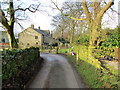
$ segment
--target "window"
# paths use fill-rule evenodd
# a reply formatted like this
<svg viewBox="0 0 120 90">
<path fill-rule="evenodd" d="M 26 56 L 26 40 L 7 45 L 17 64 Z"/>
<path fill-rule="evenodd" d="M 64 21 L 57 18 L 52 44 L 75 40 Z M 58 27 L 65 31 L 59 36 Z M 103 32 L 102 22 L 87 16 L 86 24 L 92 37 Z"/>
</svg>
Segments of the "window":
<svg viewBox="0 0 120 90">
<path fill-rule="evenodd" d="M 3 43 L 5 43 L 5 39 L 3 37 L 2 42 Z"/>
<path fill-rule="evenodd" d="M 36 42 L 36 45 L 38 45 L 38 42 Z"/>
<path fill-rule="evenodd" d="M 35 39 L 38 39 L 38 36 L 35 36 Z"/>
</svg>

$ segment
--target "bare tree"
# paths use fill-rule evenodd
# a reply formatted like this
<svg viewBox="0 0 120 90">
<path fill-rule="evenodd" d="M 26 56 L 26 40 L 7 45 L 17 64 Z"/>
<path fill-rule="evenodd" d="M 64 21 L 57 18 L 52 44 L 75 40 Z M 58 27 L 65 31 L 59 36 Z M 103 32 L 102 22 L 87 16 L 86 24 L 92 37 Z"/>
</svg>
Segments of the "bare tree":
<svg viewBox="0 0 120 90">
<path fill-rule="evenodd" d="M 102 1 L 100 2 L 88 2 L 85 0 L 83 0 L 80 5 L 79 7 L 83 6 L 81 7 L 83 8 L 79 10 L 83 10 L 83 13 L 85 13 L 79 16 L 81 18 L 76 18 L 74 15 L 66 13 L 64 13 L 64 9 L 62 8 L 60 9 L 56 3 L 52 1 L 52 2 L 56 8 L 57 9 L 61 12 L 62 15 L 67 16 L 72 19 L 75 20 L 83 20 L 87 22 L 89 32 L 90 36 L 90 41 L 89 39 L 90 46 L 92 46 L 97 45 L 100 38 L 101 24 L 103 16 L 107 10 L 111 8 L 111 7 L 114 3 L 114 0 L 110 0 L 105 4 L 104 5 Z M 70 6 L 69 8 L 71 8 Z M 86 17 L 83 17 L 84 16 Z"/>
<path fill-rule="evenodd" d="M 91 12 L 87 4 L 86 0 L 83 0 L 82 4 L 84 12 L 86 16 L 86 20 L 88 25 L 88 29 L 90 33 L 90 45 L 93 46 L 97 44 L 97 42 L 99 39 L 101 27 L 101 24 L 104 13 L 114 4 L 114 2 L 113 4 L 114 0 L 109 0 L 109 2 L 105 5 L 102 7 L 101 6 L 101 2 L 92 2 L 91 6 L 93 9 Z"/>
<path fill-rule="evenodd" d="M 28 6 L 30 7 L 25 8 L 21 8 L 20 5 L 15 9 L 14 7 L 14 3 L 13 0 L 9 0 L 7 4 L 9 6 L 7 10 L 7 15 L 8 13 L 9 17 L 6 17 L 5 13 L 5 9 L 4 11 L 0 6 L 0 23 L 2 24 L 2 28 L 3 26 L 7 32 L 8 38 L 10 43 L 10 47 L 13 48 L 17 48 L 18 46 L 18 45 L 15 39 L 14 32 L 14 24 L 16 20 L 15 13 L 19 11 L 27 11 L 27 10 L 34 13 L 37 11 L 40 5 L 41 4 L 35 5 L 37 6 L 33 5 Z"/>
<path fill-rule="evenodd" d="M 53 18 L 53 22 L 56 27 L 57 26 L 59 26 L 59 28 L 61 28 L 62 35 L 61 35 L 62 38 L 64 36 L 65 39 L 65 35 L 62 34 L 64 34 L 68 33 L 67 37 L 68 35 L 68 39 L 70 42 L 70 44 L 73 44 L 74 39 L 75 40 L 74 36 L 75 38 L 75 34 L 76 30 L 78 30 L 78 29 L 79 28 L 80 31 L 80 27 L 79 27 L 78 26 L 82 25 L 80 24 L 84 22 L 78 20 L 74 20 L 73 17 L 73 16 L 77 18 L 74 19 L 81 17 L 81 16 L 83 12 L 81 11 L 82 7 L 80 7 L 81 3 L 77 3 L 75 2 L 75 3 L 67 2 L 63 3 L 63 5 L 62 9 L 58 9 L 62 11 L 60 12 L 64 14 L 65 15 L 61 15 L 59 19 L 57 15 L 56 18 Z M 53 1 L 54 5 L 56 5 L 57 9 L 59 8 L 57 6 Z M 57 24 L 59 25 L 55 25 L 55 24 Z M 76 28 L 77 28 L 77 29 L 74 29 Z"/>
</svg>

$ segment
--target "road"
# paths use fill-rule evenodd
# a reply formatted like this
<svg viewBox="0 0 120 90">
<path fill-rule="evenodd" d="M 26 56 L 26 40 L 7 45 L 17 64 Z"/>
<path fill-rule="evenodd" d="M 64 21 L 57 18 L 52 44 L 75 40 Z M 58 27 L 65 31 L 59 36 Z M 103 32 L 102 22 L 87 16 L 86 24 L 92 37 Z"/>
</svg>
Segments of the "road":
<svg viewBox="0 0 120 90">
<path fill-rule="evenodd" d="M 66 58 L 60 55 L 54 54 L 41 54 L 41 58 L 42 56 L 45 60 L 45 63 L 42 68 L 38 73 L 36 76 L 29 85 L 28 88 L 87 88 L 87 87 L 83 82 L 81 78 L 79 77 L 77 73 L 67 60 Z"/>
</svg>

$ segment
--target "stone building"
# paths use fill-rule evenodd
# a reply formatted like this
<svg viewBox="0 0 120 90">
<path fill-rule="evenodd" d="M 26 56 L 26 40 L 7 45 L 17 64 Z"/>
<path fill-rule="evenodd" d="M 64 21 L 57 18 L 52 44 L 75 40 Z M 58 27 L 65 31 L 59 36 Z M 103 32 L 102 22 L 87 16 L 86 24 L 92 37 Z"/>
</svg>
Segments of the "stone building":
<svg viewBox="0 0 120 90">
<path fill-rule="evenodd" d="M 9 43 L 8 37 L 7 36 L 7 32 L 5 31 L 0 31 L 0 43 Z"/>
<path fill-rule="evenodd" d="M 41 30 L 39 27 L 38 29 L 34 28 L 34 25 L 30 25 L 32 26 L 28 28 L 23 31 L 24 32 L 19 33 L 18 38 L 19 44 L 19 48 L 24 48 L 33 46 L 36 47 L 41 47 L 46 45 L 50 45 L 54 43 L 58 43 L 56 40 L 51 37 L 50 32 L 49 30 Z"/>
<path fill-rule="evenodd" d="M 6 31 L 0 31 L 0 49 L 7 48 L 9 48 L 9 42 L 8 38 L 7 33 Z"/>
</svg>

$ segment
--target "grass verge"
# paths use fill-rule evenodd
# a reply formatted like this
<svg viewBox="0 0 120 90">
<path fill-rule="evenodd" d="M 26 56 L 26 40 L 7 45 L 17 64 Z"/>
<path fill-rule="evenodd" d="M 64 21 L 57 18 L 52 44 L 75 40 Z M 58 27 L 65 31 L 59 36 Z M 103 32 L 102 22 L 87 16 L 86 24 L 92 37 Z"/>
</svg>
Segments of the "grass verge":
<svg viewBox="0 0 120 90">
<path fill-rule="evenodd" d="M 103 83 L 98 81 L 97 78 L 98 80 L 98 75 L 97 75 L 99 72 L 96 68 L 83 60 L 79 60 L 78 65 L 76 64 L 76 60 L 75 56 L 72 56 L 68 55 L 67 57 L 70 62 L 72 62 L 72 63 L 77 70 L 78 72 L 84 80 L 85 83 L 91 88 L 100 88 Z"/>
<path fill-rule="evenodd" d="M 69 61 L 72 62 L 73 65 L 78 72 L 81 76 L 86 84 L 91 88 L 115 88 L 115 89 L 119 87 L 120 87 L 120 80 L 118 75 L 115 75 L 113 74 L 108 70 L 101 66 L 102 65 L 98 60 L 93 57 L 92 56 L 89 60 L 88 57 L 88 51 L 87 47 L 81 46 L 79 47 L 74 47 L 74 51 L 77 52 L 78 49 L 79 51 L 79 57 L 78 64 L 76 64 L 76 56 L 72 56 L 70 55 L 72 48 L 63 49 L 59 49 L 59 53 L 61 53 L 66 54 Z"/>
<path fill-rule="evenodd" d="M 92 65 L 88 63 L 84 60 L 79 59 L 79 61 L 77 65 L 76 62 L 76 57 L 74 56 L 68 55 L 67 57 L 70 62 L 72 62 L 73 65 L 81 76 L 86 84 L 91 88 L 118 88 L 120 83 L 118 77 L 110 74 L 107 70 L 103 69 L 104 70 L 101 70 Z"/>
</svg>

